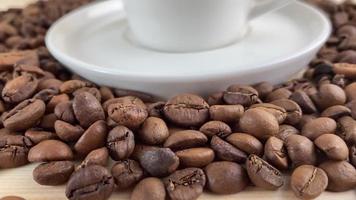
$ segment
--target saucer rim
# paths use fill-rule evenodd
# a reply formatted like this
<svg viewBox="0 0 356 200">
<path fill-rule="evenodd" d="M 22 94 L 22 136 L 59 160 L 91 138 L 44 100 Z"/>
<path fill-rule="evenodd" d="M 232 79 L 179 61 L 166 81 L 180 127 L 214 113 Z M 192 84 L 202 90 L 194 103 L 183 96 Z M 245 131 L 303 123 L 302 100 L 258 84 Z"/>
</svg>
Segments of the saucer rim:
<svg viewBox="0 0 356 200">
<path fill-rule="evenodd" d="M 208 73 L 202 74 L 198 73 L 181 75 L 177 75 L 173 73 L 169 74 L 148 73 L 142 74 L 136 71 L 123 71 L 118 68 L 108 68 L 93 64 L 88 63 L 74 57 L 64 52 L 62 52 L 56 47 L 52 41 L 54 40 L 53 36 L 58 24 L 59 24 L 75 15 L 99 4 L 110 4 L 114 2 L 116 3 L 120 0 L 108 0 L 109 1 L 98 2 L 94 2 L 84 6 L 69 13 L 58 20 L 50 27 L 45 37 L 45 42 L 48 49 L 51 54 L 71 70 L 76 71 L 80 69 L 110 75 L 114 75 L 122 79 L 135 79 L 139 78 L 143 82 L 170 82 L 195 81 L 201 81 L 221 79 L 221 77 L 228 77 L 232 74 L 239 73 L 241 75 L 254 73 L 265 70 L 270 70 L 274 68 L 273 66 L 278 66 L 291 60 L 293 60 L 308 54 L 316 48 L 322 46 L 332 33 L 332 25 L 324 11 L 312 5 L 298 1 L 290 4 L 300 4 L 297 6 L 302 6 L 308 9 L 316 15 L 317 15 L 321 26 L 324 27 L 324 32 L 313 39 L 311 43 L 299 51 L 284 58 L 279 58 L 267 63 L 257 66 L 259 67 L 245 68 L 238 68 L 229 71 L 217 73 Z M 205 52 L 196 52 L 200 54 Z M 186 53 L 190 55 L 195 53 Z M 122 0 L 119 1 L 122 3 Z"/>
</svg>

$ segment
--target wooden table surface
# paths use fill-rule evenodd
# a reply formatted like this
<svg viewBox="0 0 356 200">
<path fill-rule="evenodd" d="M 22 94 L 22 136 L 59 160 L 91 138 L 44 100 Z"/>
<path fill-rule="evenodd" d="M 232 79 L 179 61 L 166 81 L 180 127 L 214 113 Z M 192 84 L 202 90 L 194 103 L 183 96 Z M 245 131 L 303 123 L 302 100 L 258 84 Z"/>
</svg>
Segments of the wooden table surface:
<svg viewBox="0 0 356 200">
<path fill-rule="evenodd" d="M 64 193 L 65 187 L 63 186 L 53 187 L 41 186 L 35 183 L 32 178 L 32 170 L 38 164 L 33 164 L 15 169 L 0 170 L 0 198 L 9 195 L 16 195 L 21 196 L 29 200 L 66 200 Z M 253 187 L 249 187 L 244 191 L 234 195 L 224 195 L 222 196 L 209 194 L 205 194 L 198 199 L 201 200 L 258 200 L 262 199 L 271 200 L 296 200 L 292 192 L 290 191 L 288 178 L 286 178 L 285 185 L 282 189 L 275 191 L 268 191 Z M 356 200 L 356 190 L 348 191 L 349 192 L 337 193 L 325 192 L 317 199 L 322 200 Z M 0 10 L 10 7 L 21 7 L 35 0 L 0 0 Z M 119 200 L 129 199 L 129 191 L 125 192 L 115 192 L 110 200 Z"/>
</svg>

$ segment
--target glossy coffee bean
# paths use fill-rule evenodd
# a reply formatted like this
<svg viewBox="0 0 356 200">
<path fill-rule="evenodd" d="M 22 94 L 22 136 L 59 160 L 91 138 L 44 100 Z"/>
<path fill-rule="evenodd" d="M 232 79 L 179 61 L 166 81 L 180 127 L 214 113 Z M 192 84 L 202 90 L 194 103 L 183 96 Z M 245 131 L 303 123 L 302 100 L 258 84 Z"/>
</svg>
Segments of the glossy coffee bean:
<svg viewBox="0 0 356 200">
<path fill-rule="evenodd" d="M 79 168 L 77 169 L 86 167 L 90 165 L 100 165 L 105 167 L 108 163 L 109 155 L 109 153 L 106 147 L 101 147 L 103 148 L 96 149 L 92 151 L 89 153 L 78 167 Z"/>
<path fill-rule="evenodd" d="M 306 92 L 302 90 L 297 90 L 299 91 L 295 91 L 290 97 L 290 99 L 297 103 L 300 107 L 302 109 L 303 113 L 308 114 L 317 112 L 317 110 L 316 106 L 313 102 L 309 96 Z"/>
<path fill-rule="evenodd" d="M 262 155 L 263 153 L 263 145 L 258 139 L 251 135 L 243 133 L 234 133 L 227 137 L 226 140 L 228 142 L 237 148 L 245 152 L 245 153 L 249 155 L 250 154 Z"/>
<path fill-rule="evenodd" d="M 72 104 L 72 102 L 68 101 L 69 102 L 64 102 L 57 104 L 54 110 L 55 116 L 56 114 L 57 119 L 70 123 L 75 123 L 76 120 Z"/>
<path fill-rule="evenodd" d="M 322 110 L 332 106 L 345 104 L 346 100 L 346 95 L 343 89 L 336 85 L 332 84 L 325 84 L 321 85 L 318 91 L 318 93 L 313 96 L 311 96 L 321 110 L 322 108 Z"/>
<path fill-rule="evenodd" d="M 226 122 L 224 123 L 229 123 L 236 122 L 240 119 L 244 112 L 244 107 L 240 105 L 214 105 L 209 108 L 210 117 L 212 120 Z"/>
<path fill-rule="evenodd" d="M 127 160 L 123 160 L 118 162 L 112 167 L 111 171 L 112 175 L 114 178 L 116 186 L 117 189 L 121 190 L 126 189 L 130 187 L 135 185 L 137 183 L 143 178 L 144 174 L 144 173 L 138 162 L 128 159 Z"/>
<path fill-rule="evenodd" d="M 182 131 L 179 131 L 172 134 L 168 137 L 163 146 L 175 150 L 177 150 L 189 148 L 202 146 L 207 143 L 208 139 L 204 134 L 198 131 L 192 130 L 186 130 Z"/>
<path fill-rule="evenodd" d="M 263 110 L 255 108 L 246 111 L 241 118 L 239 122 L 239 125 L 242 131 L 244 132 L 252 135 L 259 139 L 264 140 L 268 139 L 269 137 L 277 135 L 279 130 L 279 125 L 277 119 L 271 114 Z"/>
<path fill-rule="evenodd" d="M 319 167 L 325 171 L 328 177 L 328 183 L 327 190 L 336 192 L 340 192 L 349 190 L 353 189 L 356 185 L 356 168 L 346 161 L 328 161 L 323 163 L 319 166 Z"/>
<path fill-rule="evenodd" d="M 288 125 L 280 125 L 279 127 L 279 131 L 277 135 L 275 136 L 278 138 L 284 141 L 287 140 L 285 139 L 291 135 L 295 135 L 300 133 L 299 130 L 292 126 Z"/>
<path fill-rule="evenodd" d="M 207 186 L 209 189 L 211 191 L 218 194 L 232 194 L 237 193 L 243 190 L 248 185 L 249 181 L 247 174 L 244 168 L 237 164 L 232 162 L 223 161 L 219 162 L 215 162 L 208 165 L 204 170 L 206 174 Z"/>
<path fill-rule="evenodd" d="M 302 111 L 299 105 L 295 102 L 291 100 L 287 99 L 282 99 L 278 100 L 275 100 L 270 103 L 276 105 L 285 109 L 287 113 L 287 116 L 284 122 L 284 123 L 292 125 L 294 125 L 298 124 L 302 116 Z"/>
<path fill-rule="evenodd" d="M 283 176 L 280 171 L 275 168 L 265 161 L 259 157 L 255 155 L 251 154 L 246 161 L 246 167 L 248 175 L 253 184 L 259 187 L 270 190 L 275 190 L 282 186 L 284 183 Z"/>
<path fill-rule="evenodd" d="M 178 168 L 179 164 L 179 158 L 168 148 L 151 148 L 153 149 L 148 149 L 142 152 L 142 155 L 139 156 L 139 160 L 142 167 L 147 172 L 151 175 L 157 177 L 163 177 L 168 175 L 172 173 Z"/>
<path fill-rule="evenodd" d="M 106 141 L 108 129 L 105 121 L 99 120 L 94 123 L 86 130 L 75 144 L 74 147 L 75 152 L 82 156 L 85 156 L 93 150 L 97 149 L 98 148 L 104 147 Z"/>
<path fill-rule="evenodd" d="M 131 195 L 130 200 L 165 200 L 166 198 L 166 192 L 165 187 L 161 180 L 157 178 L 151 177 L 144 179 L 137 184 L 134 189 Z"/>
<path fill-rule="evenodd" d="M 73 100 L 73 110 L 76 118 L 79 122 L 82 127 L 86 128 L 88 127 L 96 121 L 105 119 L 105 115 L 102 107 L 100 103 L 92 94 L 87 92 L 83 92 L 75 96 Z"/>
<path fill-rule="evenodd" d="M 167 177 L 163 179 L 164 184 L 169 197 L 172 199 L 179 200 L 196 199 L 203 193 L 203 189 L 206 183 L 206 177 L 202 169 L 196 168 L 187 168 L 185 169 L 179 170 L 173 173 Z"/>
<path fill-rule="evenodd" d="M 224 161 L 230 161 L 240 163 L 244 163 L 247 157 L 246 153 L 240 150 L 229 143 L 225 141 L 217 136 L 213 136 L 211 140 L 210 146 L 214 151 L 217 158 Z"/>
<path fill-rule="evenodd" d="M 196 126 L 200 126 L 208 120 L 209 116 L 209 106 L 205 100 L 199 96 L 191 94 L 181 94 L 174 97 L 167 102 L 164 108 L 164 113 L 167 118 L 172 122 L 178 125 L 187 127 Z"/>
<path fill-rule="evenodd" d="M 25 132 L 25 136 L 30 139 L 33 144 L 37 144 L 45 140 L 56 139 L 56 134 L 51 132 L 46 131 L 34 130 L 28 130 Z"/>
<path fill-rule="evenodd" d="M 105 168 L 101 166 L 97 165 L 92 165 L 81 169 L 75 172 L 70 178 L 67 184 L 65 193 L 67 198 L 70 200 L 105 200 L 109 198 L 112 193 L 114 189 L 114 180 L 109 171 Z"/>
<path fill-rule="evenodd" d="M 258 92 L 259 98 L 264 99 L 267 95 L 273 91 L 273 85 L 271 83 L 267 82 L 262 82 L 258 83 L 253 86 L 256 91 Z"/>
<path fill-rule="evenodd" d="M 314 142 L 316 146 L 324 152 L 329 159 L 334 160 L 338 160 L 342 161 L 343 160 L 347 160 L 349 157 L 349 151 L 348 147 L 344 141 L 338 136 L 334 134 L 324 134 L 320 136 L 314 141 Z"/>
<path fill-rule="evenodd" d="M 311 165 L 303 165 L 301 166 L 300 166 L 294 170 L 291 176 L 291 186 L 292 190 L 297 197 L 303 199 L 313 199 L 319 196 L 326 188 L 328 184 L 328 178 L 325 172 L 320 168 L 315 167 Z"/>
<path fill-rule="evenodd" d="M 74 166 L 73 162 L 69 161 L 56 161 L 52 162 L 46 163 L 41 164 L 34 169 L 33 172 L 33 178 L 38 184 L 42 185 L 46 185 L 53 186 L 65 184 L 69 179 L 74 170 Z"/>
<path fill-rule="evenodd" d="M 73 125 L 67 122 L 59 120 L 56 120 L 54 124 L 54 128 L 57 135 L 61 140 L 68 142 L 75 142 L 83 135 L 84 131 L 84 130 L 81 126 L 77 125 Z"/>
<path fill-rule="evenodd" d="M 7 102 L 12 103 L 17 103 L 29 98 L 33 95 L 36 90 L 38 85 L 38 81 L 37 78 L 29 74 L 24 74 L 6 83 L 6 84 L 2 91 L 2 99 Z"/>
<path fill-rule="evenodd" d="M 258 93 L 253 87 L 244 85 L 239 85 L 235 84 L 237 85 L 232 85 L 227 88 L 227 91 L 224 92 L 223 98 L 226 103 L 230 105 L 236 105 L 249 106 L 257 102 L 258 100 Z"/>
<path fill-rule="evenodd" d="M 213 162 L 214 158 L 215 158 L 215 154 L 213 150 L 209 148 L 202 147 L 200 148 L 194 148 L 186 149 L 175 152 L 175 153 L 178 157 L 182 166 L 189 167 L 196 167 L 200 168 L 205 166 L 212 162 Z"/>
<path fill-rule="evenodd" d="M 232 132 L 231 128 L 226 123 L 219 121 L 209 121 L 201 126 L 199 130 L 200 132 L 204 133 L 207 137 L 211 138 L 211 137 L 216 135 L 222 138 L 224 138 L 231 134 Z"/>
<path fill-rule="evenodd" d="M 281 170 L 285 170 L 288 169 L 288 155 L 286 148 L 285 148 L 283 140 L 279 139 L 275 137 L 270 137 L 266 142 L 264 148 L 264 155 L 267 161 L 277 168 Z"/>
<path fill-rule="evenodd" d="M 27 155 L 32 145 L 32 143 L 29 138 L 23 136 L 17 135 L 4 135 L 0 136 L 0 168 L 12 168 L 22 166 L 28 163 Z"/>
<path fill-rule="evenodd" d="M 73 159 L 73 155 L 72 151 L 68 145 L 58 140 L 45 140 L 30 149 L 28 156 L 28 160 L 31 162 L 47 162 L 54 161 L 71 160 Z"/>
<path fill-rule="evenodd" d="M 141 141 L 146 144 L 151 145 L 156 145 L 164 143 L 165 141 L 169 136 L 169 132 L 168 128 L 166 124 L 162 119 L 155 117 L 148 117 L 142 125 L 138 135 Z"/>
<path fill-rule="evenodd" d="M 117 126 L 109 132 L 106 142 L 106 147 L 108 148 L 111 158 L 118 161 L 119 160 L 125 159 L 129 157 L 132 153 L 134 151 L 135 143 L 134 135 L 132 131 L 127 128 L 123 126 Z"/>
<path fill-rule="evenodd" d="M 320 117 L 312 120 L 306 123 L 303 127 L 301 133 L 302 135 L 307 137 L 312 140 L 314 140 L 318 137 L 324 134 L 331 133 L 335 133 L 337 126 L 337 125 L 334 119 L 324 117 Z"/>
<path fill-rule="evenodd" d="M 259 104 L 255 104 L 250 107 L 251 108 L 256 108 L 261 109 L 273 115 L 277 120 L 279 124 L 282 124 L 285 120 L 287 116 L 287 112 L 284 108 L 277 106 L 273 104 L 267 103 L 261 103 Z"/>
<path fill-rule="evenodd" d="M 288 155 L 294 167 L 297 167 L 301 165 L 315 165 L 317 160 L 316 149 L 312 141 L 306 137 L 305 136 L 297 135 L 291 135 L 286 139 L 285 144 L 287 149 Z"/>
</svg>

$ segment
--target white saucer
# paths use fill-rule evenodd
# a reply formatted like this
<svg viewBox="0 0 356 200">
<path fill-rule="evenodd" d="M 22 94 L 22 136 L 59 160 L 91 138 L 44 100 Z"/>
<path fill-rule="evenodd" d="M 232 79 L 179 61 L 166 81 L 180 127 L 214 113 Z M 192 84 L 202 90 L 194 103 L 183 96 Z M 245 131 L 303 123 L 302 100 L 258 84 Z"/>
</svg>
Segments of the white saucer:
<svg viewBox="0 0 356 200">
<path fill-rule="evenodd" d="M 91 4 L 77 10 L 65 16 L 53 25 L 47 34 L 46 39 L 47 47 L 54 57 L 74 72 L 98 84 L 121 88 L 143 91 L 167 98 L 177 93 L 186 92 L 205 94 L 225 89 L 231 83 L 253 83 L 261 81 L 269 81 L 276 83 L 287 80 L 290 76 L 296 73 L 306 66 L 327 39 L 331 31 L 331 26 L 327 18 L 317 9 L 301 2 L 294 3 L 280 10 L 257 19 L 250 24 L 250 31 L 244 39 L 235 44 L 219 49 L 196 53 L 178 54 L 159 52 L 143 48 L 130 42 L 127 37 L 127 26 L 122 0 L 110 0 Z"/>
</svg>

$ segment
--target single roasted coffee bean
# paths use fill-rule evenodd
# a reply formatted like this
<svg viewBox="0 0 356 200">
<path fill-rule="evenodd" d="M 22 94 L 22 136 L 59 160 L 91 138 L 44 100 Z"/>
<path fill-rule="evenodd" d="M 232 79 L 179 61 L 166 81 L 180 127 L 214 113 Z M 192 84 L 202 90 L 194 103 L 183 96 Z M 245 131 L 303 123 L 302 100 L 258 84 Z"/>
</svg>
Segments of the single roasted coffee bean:
<svg viewBox="0 0 356 200">
<path fill-rule="evenodd" d="M 111 171 L 112 175 L 114 178 L 117 190 L 121 190 L 126 189 L 130 187 L 135 185 L 137 183 L 143 178 L 144 174 L 144 173 L 138 162 L 128 159 L 127 160 L 123 160 L 118 162 L 113 166 Z"/>
<path fill-rule="evenodd" d="M 326 173 L 320 168 L 315 167 L 311 165 L 304 165 L 300 166 L 294 170 L 291 176 L 291 186 L 292 190 L 297 197 L 303 199 L 313 199 L 317 197 L 323 192 L 324 192 L 328 184 L 328 178 Z"/>
<path fill-rule="evenodd" d="M 77 125 L 75 126 L 67 122 L 59 120 L 56 120 L 54 126 L 55 131 L 58 137 L 62 140 L 68 142 L 75 142 L 83 135 L 84 131 L 84 130 L 81 126 Z"/>
<path fill-rule="evenodd" d="M 140 156 L 139 155 L 139 160 L 141 165 L 145 170 L 147 172 L 151 175 L 157 177 L 163 177 L 168 175 L 172 173 L 178 168 L 179 164 L 179 158 L 168 148 L 149 148 L 151 149 L 144 150 Z"/>
<path fill-rule="evenodd" d="M 290 99 L 297 103 L 301 108 L 303 112 L 304 113 L 308 114 L 317 112 L 317 109 L 315 105 L 309 96 L 305 91 L 301 90 L 296 90 L 290 97 Z"/>
<path fill-rule="evenodd" d="M 147 106 L 148 116 L 153 117 L 163 118 L 163 109 L 166 103 L 167 102 L 160 101 L 159 102 L 153 103 L 148 104 Z"/>
<path fill-rule="evenodd" d="M 73 159 L 73 155 L 72 151 L 68 145 L 58 140 L 46 140 L 41 142 L 35 146 L 31 148 L 28 154 L 28 160 L 31 162 L 47 162 L 54 161 L 71 160 Z"/>
<path fill-rule="evenodd" d="M 113 160 L 120 160 L 128 158 L 132 153 L 134 151 L 135 143 L 134 135 L 132 131 L 126 127 L 122 126 L 117 126 L 109 132 L 106 143 L 110 155 Z"/>
<path fill-rule="evenodd" d="M 2 91 L 2 96 L 3 100 L 9 103 L 17 103 L 29 98 L 34 94 L 36 90 L 38 85 L 38 81 L 37 78 L 29 74 L 24 74 L 6 83 L 6 84 Z"/>
<path fill-rule="evenodd" d="M 335 133 L 337 126 L 337 125 L 334 119 L 323 117 L 319 117 L 321 118 L 317 118 L 306 123 L 303 127 L 301 133 L 302 135 L 307 137 L 312 140 L 314 140 L 318 137 L 324 134 L 331 133 Z"/>
<path fill-rule="evenodd" d="M 167 139 L 169 135 L 169 131 L 167 126 L 165 122 L 161 119 L 156 117 L 148 117 L 142 125 L 138 135 L 142 142 L 146 144 L 152 145 L 156 145 L 164 143 L 166 139 Z"/>
<path fill-rule="evenodd" d="M 209 106 L 205 100 L 199 96 L 191 94 L 181 94 L 174 97 L 167 102 L 164 108 L 164 113 L 167 118 L 172 122 L 178 125 L 186 127 L 196 126 L 200 126 L 208 120 L 209 116 Z"/>
<path fill-rule="evenodd" d="M 210 138 L 215 135 L 220 137 L 223 138 L 224 138 L 231 134 L 232 132 L 231 128 L 225 123 L 221 121 L 210 121 L 201 126 L 199 130 L 199 131 L 203 133 L 208 137 Z"/>
<path fill-rule="evenodd" d="M 301 165 L 315 165 L 317 160 L 316 150 L 314 145 L 312 141 L 306 137 L 305 136 L 297 135 L 292 135 L 287 138 L 286 139 L 285 144 L 287 149 L 288 155 L 293 165 L 293 167 L 297 167 Z"/>
<path fill-rule="evenodd" d="M 270 102 L 281 99 L 287 99 L 291 96 L 292 92 L 289 90 L 285 88 L 281 88 L 277 89 L 269 93 L 266 98 L 266 102 Z"/>
<path fill-rule="evenodd" d="M 48 102 L 46 106 L 46 109 L 47 113 L 53 112 L 56 106 L 61 103 L 63 102 L 67 102 L 70 101 L 70 97 L 66 94 L 58 94 L 60 95 L 56 95 L 51 98 Z"/>
<path fill-rule="evenodd" d="M 258 92 L 258 95 L 260 99 L 263 99 L 268 96 L 267 95 L 273 91 L 273 85 L 271 83 L 267 82 L 262 82 L 258 83 L 254 85 L 253 84 L 254 89 Z"/>
<path fill-rule="evenodd" d="M 68 101 L 69 102 L 64 102 L 57 104 L 54 110 L 55 116 L 56 114 L 57 119 L 70 123 L 75 123 L 76 121 L 76 120 L 73 109 L 72 102 Z"/>
<path fill-rule="evenodd" d="M 86 92 L 82 92 L 74 97 L 73 104 L 73 110 L 76 118 L 79 122 L 82 127 L 86 128 L 88 127 L 95 122 L 99 120 L 104 120 L 105 116 L 104 111 L 99 101 L 90 93 Z"/>
<path fill-rule="evenodd" d="M 337 133 L 346 143 L 351 144 L 356 144 L 356 122 L 353 118 L 346 116 L 347 117 L 343 117 L 338 120 L 338 128 Z"/>
<path fill-rule="evenodd" d="M 199 131 L 191 130 L 186 130 L 182 131 L 179 131 L 172 134 L 171 134 L 165 142 L 163 146 L 175 150 L 185 149 L 188 148 L 197 147 L 205 145 L 208 141 L 208 139 L 204 134 Z"/>
<path fill-rule="evenodd" d="M 74 146 L 74 148 L 75 152 L 82 156 L 85 156 L 93 150 L 100 148 L 105 146 L 105 144 L 107 137 L 108 132 L 108 128 L 105 121 L 101 120 L 99 120 L 92 124 L 83 134 L 79 139 Z"/>
<path fill-rule="evenodd" d="M 230 105 L 236 105 L 249 106 L 256 103 L 258 100 L 258 92 L 253 87 L 244 85 L 239 85 L 235 84 L 237 85 L 232 85 L 227 88 L 227 91 L 224 92 L 223 98 L 226 103 Z"/>
<path fill-rule="evenodd" d="M 277 168 L 281 170 L 285 170 L 288 169 L 288 160 L 287 151 L 285 148 L 283 140 L 279 139 L 276 137 L 270 137 L 266 142 L 264 148 L 264 155 L 267 161 Z"/>
<path fill-rule="evenodd" d="M 75 172 L 70 178 L 66 187 L 66 197 L 70 200 L 104 200 L 108 199 L 111 195 L 114 189 L 114 180 L 109 171 L 105 168 L 101 166 L 97 165 L 93 165 L 83 168 Z"/>
<path fill-rule="evenodd" d="M 175 152 L 179 159 L 182 166 L 189 167 L 196 167 L 200 168 L 205 166 L 209 164 L 214 161 L 215 155 L 215 154 L 213 150 L 209 148 L 202 147 L 200 148 L 194 148 L 186 149 Z"/>
<path fill-rule="evenodd" d="M 93 87 L 84 87 L 80 88 L 73 92 L 72 95 L 75 96 L 81 93 L 86 92 L 91 93 L 100 103 L 101 101 L 101 94 L 99 90 L 97 88 Z"/>
<path fill-rule="evenodd" d="M 211 148 L 213 149 L 215 153 L 217 158 L 224 161 L 230 161 L 240 163 L 244 163 L 247 157 L 246 153 L 245 153 L 217 136 L 213 136 L 210 144 Z"/>
<path fill-rule="evenodd" d="M 59 88 L 61 93 L 65 93 L 70 94 L 79 89 L 85 87 L 92 85 L 88 82 L 80 80 L 69 80 L 64 82 L 63 82 Z"/>
<path fill-rule="evenodd" d="M 157 178 L 151 177 L 150 178 L 146 178 L 139 182 L 135 187 L 131 195 L 130 200 L 165 200 L 166 198 L 166 192 L 165 187 L 161 180 Z"/>
<path fill-rule="evenodd" d="M 101 86 L 99 89 L 102 99 L 103 102 L 107 101 L 107 100 L 115 98 L 113 93 L 111 89 L 109 87 Z"/>
<path fill-rule="evenodd" d="M 73 162 L 69 161 L 55 161 L 53 162 L 45 163 L 41 164 L 34 169 L 33 172 L 33 178 L 38 184 L 43 185 L 53 186 L 65 184 L 69 179 L 74 170 L 74 166 Z"/>
<path fill-rule="evenodd" d="M 319 166 L 319 167 L 325 171 L 328 177 L 328 183 L 327 190 L 336 192 L 340 192 L 350 190 L 356 187 L 356 171 L 355 167 L 350 164 L 349 162 L 345 161 L 328 161 L 323 163 Z"/>
<path fill-rule="evenodd" d="M 0 168 L 12 168 L 21 166 L 27 164 L 28 162 L 27 156 L 30 148 L 32 146 L 32 142 L 26 137 L 18 135 L 3 135 L 1 136 L 0 137 Z"/>
<path fill-rule="evenodd" d="M 292 126 L 288 125 L 280 125 L 279 127 L 279 131 L 277 135 L 275 136 L 278 138 L 282 140 L 283 141 L 285 141 L 287 137 L 289 137 L 291 135 L 295 135 L 300 133 L 299 130 Z"/>
<path fill-rule="evenodd" d="M 329 159 L 334 160 L 338 160 L 342 161 L 343 160 L 347 160 L 349 157 L 349 151 L 348 147 L 344 141 L 338 136 L 334 134 L 324 134 L 320 136 L 314 141 L 314 142 L 316 146 L 324 152 Z"/>
<path fill-rule="evenodd" d="M 204 170 L 206 174 L 207 186 L 209 189 L 211 191 L 218 194 L 232 194 L 237 193 L 243 190 L 248 185 L 249 181 L 247 174 L 244 168 L 237 164 L 232 162 L 223 161 L 219 162 L 215 162 L 208 165 Z"/>
<path fill-rule="evenodd" d="M 145 121 L 148 116 L 147 108 L 145 104 L 139 99 L 135 97 L 129 96 L 125 97 L 117 98 L 116 102 L 108 106 L 108 114 L 111 119 L 120 125 L 122 125 L 132 129 L 136 129 L 137 128 Z"/>
<path fill-rule="evenodd" d="M 349 84 L 349 85 L 345 87 L 345 91 L 347 98 L 348 101 L 351 101 L 356 100 L 356 96 L 355 92 L 356 88 L 356 83 L 353 83 Z"/>
<path fill-rule="evenodd" d="M 277 120 L 279 124 L 282 124 L 285 120 L 287 116 L 287 113 L 285 109 L 281 107 L 277 106 L 273 104 L 267 103 L 262 103 L 258 104 L 255 104 L 250 107 L 251 108 L 256 108 L 264 110 L 264 111 L 268 112 L 274 116 Z"/>
<path fill-rule="evenodd" d="M 263 145 L 258 139 L 251 135 L 243 133 L 236 133 L 232 134 L 226 138 L 226 141 L 233 145 L 237 148 L 243 151 L 247 154 L 249 155 L 250 154 L 262 155 L 263 153 Z"/>
<path fill-rule="evenodd" d="M 45 111 L 45 105 L 43 101 L 41 100 L 36 100 L 32 99 L 30 100 L 26 100 L 22 102 L 15 107 L 5 115 L 3 119 L 3 123 L 4 127 L 14 131 L 18 131 L 25 130 L 34 126 L 41 118 L 44 115 Z"/>
<path fill-rule="evenodd" d="M 179 170 L 175 172 L 169 176 L 163 179 L 164 184 L 166 188 L 166 190 L 170 198 L 176 200 L 190 200 L 197 199 L 203 192 L 203 188 L 205 187 L 206 181 L 206 177 L 202 169 L 196 168 L 187 168 L 185 169 Z"/>
<path fill-rule="evenodd" d="M 321 113 L 321 117 L 326 117 L 331 118 L 335 120 L 337 120 L 339 118 L 346 116 L 351 116 L 351 110 L 345 106 L 341 105 L 334 105 L 336 106 L 332 106 L 326 109 Z"/>
<path fill-rule="evenodd" d="M 318 91 L 319 92 L 314 95 L 312 95 L 313 100 L 314 100 L 320 109 L 323 110 L 331 106 L 337 105 L 341 105 L 345 104 L 346 100 L 346 95 L 343 89 L 336 85 L 332 84 L 324 84 L 322 85 L 321 85 Z"/>
<path fill-rule="evenodd" d="M 343 75 L 347 78 L 356 78 L 356 74 L 355 65 L 351 63 L 347 63 L 345 62 L 343 63 L 337 63 L 333 64 L 333 71 L 337 74 L 341 74 Z"/>
<path fill-rule="evenodd" d="M 214 105 L 209 108 L 210 117 L 212 120 L 221 121 L 227 123 L 231 123 L 236 122 L 240 119 L 244 112 L 244 107 L 240 105 Z"/>
<path fill-rule="evenodd" d="M 268 139 L 269 137 L 277 135 L 279 130 L 279 125 L 277 119 L 271 114 L 263 110 L 257 108 L 253 108 L 246 111 L 241 118 L 239 122 L 239 125 L 242 131 L 244 132 L 252 135 L 259 139 L 264 140 Z"/>
<path fill-rule="evenodd" d="M 298 124 L 301 119 L 302 115 L 302 111 L 299 105 L 295 102 L 291 100 L 287 99 L 281 99 L 273 101 L 270 103 L 276 105 L 285 109 L 287 113 L 287 116 L 284 122 L 284 123 L 292 125 L 294 125 Z"/>
<path fill-rule="evenodd" d="M 283 176 L 281 172 L 265 161 L 259 157 L 255 155 L 251 154 L 246 161 L 246 167 L 248 175 L 253 184 L 264 189 L 275 190 L 282 186 L 284 183 Z"/>
<path fill-rule="evenodd" d="M 33 144 L 37 144 L 45 140 L 56 139 L 56 134 L 51 132 L 38 130 L 32 130 L 30 129 L 25 132 L 25 136 L 30 139 Z"/>
<path fill-rule="evenodd" d="M 105 167 L 108 163 L 109 155 L 109 153 L 106 147 L 101 147 L 103 148 L 96 149 L 90 152 L 85 158 L 82 162 L 77 168 L 77 169 L 86 167 L 92 165 L 100 165 Z"/>
</svg>

